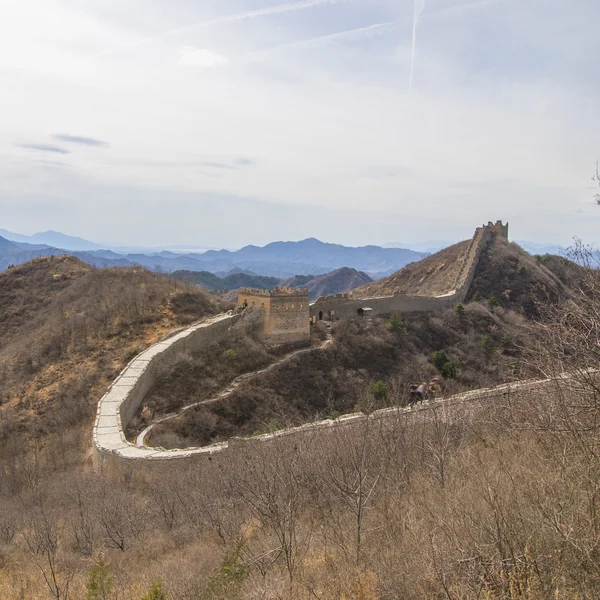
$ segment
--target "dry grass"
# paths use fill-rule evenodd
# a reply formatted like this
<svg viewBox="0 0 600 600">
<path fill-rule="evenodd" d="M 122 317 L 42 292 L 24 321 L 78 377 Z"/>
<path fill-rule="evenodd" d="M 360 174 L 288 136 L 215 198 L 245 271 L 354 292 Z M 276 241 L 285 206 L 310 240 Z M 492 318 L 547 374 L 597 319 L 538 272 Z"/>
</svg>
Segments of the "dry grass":
<svg viewBox="0 0 600 600">
<path fill-rule="evenodd" d="M 364 285 L 349 292 L 351 297 L 362 298 L 377 296 L 387 296 L 392 295 L 396 292 L 419 295 L 440 295 L 453 290 L 460 268 L 469 248 L 470 239 L 451 246 L 420 261 L 408 265 L 399 271 L 387 277 L 370 284 Z"/>
</svg>

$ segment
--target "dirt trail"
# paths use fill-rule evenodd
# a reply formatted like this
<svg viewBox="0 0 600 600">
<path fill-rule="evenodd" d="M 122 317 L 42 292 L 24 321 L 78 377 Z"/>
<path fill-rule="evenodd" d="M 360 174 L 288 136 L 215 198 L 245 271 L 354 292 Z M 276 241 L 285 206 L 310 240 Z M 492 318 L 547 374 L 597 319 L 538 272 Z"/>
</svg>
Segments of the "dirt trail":
<svg viewBox="0 0 600 600">
<path fill-rule="evenodd" d="M 155 426 L 178 417 L 190 409 L 200 406 L 213 404 L 223 400 L 230 396 L 240 385 L 256 377 L 277 367 L 298 355 L 316 350 L 322 349 L 329 345 L 332 341 L 331 334 L 328 334 L 326 340 L 321 344 L 315 348 L 305 348 L 293 351 L 285 355 L 275 362 L 262 369 L 248 373 L 243 374 L 235 378 L 224 391 L 214 397 L 200 401 L 184 406 L 176 412 L 167 414 L 155 420 L 142 431 L 136 438 L 136 447 L 148 447 L 144 441 Z"/>
</svg>

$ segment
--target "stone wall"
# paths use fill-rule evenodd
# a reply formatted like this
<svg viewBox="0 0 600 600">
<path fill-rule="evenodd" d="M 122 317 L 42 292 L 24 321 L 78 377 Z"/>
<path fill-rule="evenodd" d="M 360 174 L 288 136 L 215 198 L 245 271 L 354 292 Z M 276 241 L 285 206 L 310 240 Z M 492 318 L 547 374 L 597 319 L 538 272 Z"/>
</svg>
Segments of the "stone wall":
<svg viewBox="0 0 600 600">
<path fill-rule="evenodd" d="M 96 419 L 93 430 L 93 441 L 94 461 L 97 468 L 102 471 L 109 471 L 117 467 L 119 472 L 123 473 L 123 464 L 134 458 L 146 458 L 158 452 L 137 447 L 125 438 L 124 430 L 133 417 L 148 392 L 154 384 L 159 373 L 172 368 L 181 358 L 184 353 L 199 351 L 227 337 L 232 326 L 240 317 L 238 316 L 221 315 L 209 321 L 176 331 L 135 357 L 124 369 L 110 387 L 98 404 Z"/>
<path fill-rule="evenodd" d="M 438 296 L 420 296 L 397 293 L 392 296 L 387 296 L 359 299 L 350 297 L 346 294 L 340 294 L 321 297 L 310 305 L 310 316 L 319 320 L 323 319 L 327 320 L 354 317 L 358 315 L 358 310 L 367 307 L 373 309 L 373 315 L 392 313 L 415 312 L 426 312 L 451 307 L 465 300 L 474 276 L 481 253 L 495 236 L 508 237 L 508 225 L 503 225 L 499 220 L 496 224 L 490 223 L 486 226 L 477 228 L 471 241 L 465 258 L 457 276 L 454 288 L 450 293 Z"/>
</svg>

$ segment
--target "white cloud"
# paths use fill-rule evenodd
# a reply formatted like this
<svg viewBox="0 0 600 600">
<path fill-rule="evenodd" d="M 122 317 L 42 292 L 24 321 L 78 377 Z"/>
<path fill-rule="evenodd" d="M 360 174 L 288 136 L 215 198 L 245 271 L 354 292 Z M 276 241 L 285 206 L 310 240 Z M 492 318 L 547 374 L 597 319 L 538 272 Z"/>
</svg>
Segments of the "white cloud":
<svg viewBox="0 0 600 600">
<path fill-rule="evenodd" d="M 212 69 L 226 65 L 229 63 L 229 59 L 224 56 L 207 49 L 197 48 L 191 46 L 187 46 L 180 49 L 180 58 L 178 64 L 187 66 L 207 68 Z"/>
<path fill-rule="evenodd" d="M 587 187 L 600 147 L 599 81 L 591 76 L 600 45 L 593 26 L 597 0 L 580 0 L 568 10 L 559 2 L 494 0 L 430 0 L 419 24 L 418 59 L 412 97 L 407 89 L 410 67 L 413 2 L 393 0 L 323 1 L 233 0 L 227 1 L 87 0 L 73 13 L 74 0 L 24 0 L 0 5 L 0 170 L 0 217 L 7 220 L 20 197 L 37 207 L 47 201 L 67 208 L 60 214 L 19 211 L 6 228 L 20 230 L 60 228 L 71 206 L 71 232 L 98 239 L 122 237 L 138 243 L 170 243 L 182 219 L 170 206 L 187 199 L 189 217 L 184 242 L 226 246 L 313 235 L 347 243 L 374 243 L 427 233 L 428 238 L 450 239 L 489 219 L 509 219 L 518 239 L 565 242 L 575 235 L 598 242 L 600 213 Z M 50 145 L 56 132 L 79 134 L 108 143 L 101 153 L 74 144 L 65 159 L 71 168 L 54 168 L 34 162 L 43 158 L 14 144 Z M 262 207 L 259 213 L 230 211 L 231 224 L 205 213 L 209 196 L 213 204 L 220 198 L 252 199 Z M 115 189 L 126 189 L 121 198 L 138 197 L 131 219 L 118 225 L 113 212 L 103 209 Z M 241 156 L 253 161 L 249 168 L 215 168 L 216 164 L 231 165 Z M 102 48 L 124 48 L 128 50 L 85 59 Z M 177 63 L 202 69 L 201 77 L 191 76 L 189 69 L 173 67 Z M 134 38 L 155 43 L 127 45 Z M 28 22 L 26 13 L 45 17 Z M 181 23 L 199 24 L 176 30 Z M 221 15 L 227 3 L 231 15 Z"/>
</svg>

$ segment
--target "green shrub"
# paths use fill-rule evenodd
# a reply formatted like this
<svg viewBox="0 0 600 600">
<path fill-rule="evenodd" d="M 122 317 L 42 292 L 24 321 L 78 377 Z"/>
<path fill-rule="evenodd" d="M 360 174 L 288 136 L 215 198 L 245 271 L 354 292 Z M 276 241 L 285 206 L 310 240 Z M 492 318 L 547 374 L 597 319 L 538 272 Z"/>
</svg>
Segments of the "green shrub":
<svg viewBox="0 0 600 600">
<path fill-rule="evenodd" d="M 248 574 L 248 568 L 241 558 L 241 554 L 245 544 L 245 541 L 240 541 L 232 552 L 225 557 L 221 565 L 212 576 L 201 597 L 202 600 L 211 600 L 214 598 L 223 598 L 232 599 L 240 597 L 240 589 Z"/>
<path fill-rule="evenodd" d="M 462 303 L 458 303 L 454 308 L 454 310 L 458 316 L 460 320 L 463 320 L 465 316 L 465 308 L 463 304 Z"/>
<path fill-rule="evenodd" d="M 236 358 L 237 354 L 235 350 L 233 349 L 227 349 L 223 354 L 223 359 L 228 361 L 232 361 Z"/>
<path fill-rule="evenodd" d="M 147 593 L 142 596 L 141 600 L 168 600 L 168 594 L 162 590 L 162 583 L 152 583 L 150 589 Z"/>
<path fill-rule="evenodd" d="M 454 361 L 450 360 L 441 368 L 441 375 L 446 379 L 456 379 L 458 375 L 458 364 Z"/>
<path fill-rule="evenodd" d="M 110 596 L 113 585 L 112 577 L 110 573 L 110 568 L 109 564 L 105 562 L 101 552 L 98 557 L 88 571 L 88 576 L 86 584 L 86 600 L 107 600 Z"/>
<path fill-rule="evenodd" d="M 370 392 L 373 397 L 377 402 L 382 403 L 386 403 L 388 396 L 388 391 L 386 383 L 380 380 L 372 383 L 370 387 Z"/>
<path fill-rule="evenodd" d="M 488 356 L 494 353 L 496 349 L 496 344 L 492 338 L 488 335 L 485 335 L 481 338 L 480 343 L 483 348 Z"/>
<path fill-rule="evenodd" d="M 392 313 L 388 319 L 386 323 L 387 328 L 393 333 L 400 333 L 404 335 L 407 333 L 405 320 L 399 317 L 397 313 Z"/>
<path fill-rule="evenodd" d="M 500 306 L 500 302 L 498 300 L 495 296 L 491 296 L 488 300 L 487 303 L 489 308 L 493 310 L 495 308 Z"/>
<path fill-rule="evenodd" d="M 476 302 L 480 302 L 483 300 L 482 296 L 479 291 L 476 291 L 474 295 L 472 296 L 472 300 Z"/>
<path fill-rule="evenodd" d="M 434 365 L 440 373 L 444 367 L 450 360 L 445 350 L 438 350 L 440 351 L 435 351 L 431 354 L 431 358 Z"/>
</svg>

